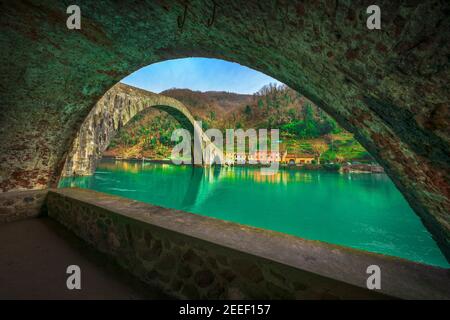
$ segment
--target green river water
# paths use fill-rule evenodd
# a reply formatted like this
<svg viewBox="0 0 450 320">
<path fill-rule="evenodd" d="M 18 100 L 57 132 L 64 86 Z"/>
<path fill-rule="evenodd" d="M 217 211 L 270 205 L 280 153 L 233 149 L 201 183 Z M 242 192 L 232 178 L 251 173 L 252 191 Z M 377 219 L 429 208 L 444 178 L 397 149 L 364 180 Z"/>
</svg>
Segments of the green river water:
<svg viewBox="0 0 450 320">
<path fill-rule="evenodd" d="M 123 161 L 101 160 L 93 177 L 64 178 L 60 183 L 60 187 L 81 187 L 121 196 L 169 208 L 179 209 L 193 213 L 286 233 L 308 239 L 318 240 L 379 253 L 405 258 L 410 260 L 448 268 L 448 263 L 429 233 L 386 174 L 341 174 L 332 172 L 287 170 L 279 170 L 275 175 L 262 175 L 259 169 L 246 167 L 204 168 L 193 168 L 189 166 Z"/>
</svg>

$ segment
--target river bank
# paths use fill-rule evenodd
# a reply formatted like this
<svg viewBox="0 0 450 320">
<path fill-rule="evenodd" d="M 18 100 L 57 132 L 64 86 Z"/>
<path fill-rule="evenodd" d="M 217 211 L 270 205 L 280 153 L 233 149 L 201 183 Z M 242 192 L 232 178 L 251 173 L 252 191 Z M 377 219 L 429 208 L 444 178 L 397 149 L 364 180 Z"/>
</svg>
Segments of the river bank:
<svg viewBox="0 0 450 320">
<path fill-rule="evenodd" d="M 380 165 L 376 164 L 352 163 L 341 164 L 337 163 L 292 165 L 281 163 L 278 168 L 281 169 L 295 170 L 316 171 L 331 171 L 343 173 L 372 173 L 376 174 L 381 173 L 385 173 L 384 169 Z M 144 162 L 162 164 L 173 164 L 172 160 L 166 159 L 157 159 L 143 158 L 131 157 L 127 158 L 110 156 L 104 156 L 103 159 L 108 160 L 121 161 Z M 230 166 L 237 167 L 245 167 L 260 168 L 267 167 L 267 165 L 259 164 L 254 164 L 247 163 L 243 164 L 234 164 Z"/>
</svg>

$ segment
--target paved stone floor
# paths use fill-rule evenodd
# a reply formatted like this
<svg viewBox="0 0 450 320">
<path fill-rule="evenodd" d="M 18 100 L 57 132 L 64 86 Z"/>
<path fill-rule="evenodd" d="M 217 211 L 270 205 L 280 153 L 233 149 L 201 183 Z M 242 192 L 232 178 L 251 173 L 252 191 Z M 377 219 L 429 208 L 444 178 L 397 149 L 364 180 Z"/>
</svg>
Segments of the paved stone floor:
<svg viewBox="0 0 450 320">
<path fill-rule="evenodd" d="M 124 272 L 117 266 L 103 256 L 93 250 L 57 223 L 49 218 L 34 218 L 0 225 L 0 299 L 165 299 L 169 298 L 156 289 L 149 288 Z M 66 267 L 73 264 L 80 266 L 81 270 L 81 290 L 68 290 L 66 286 Z"/>
</svg>

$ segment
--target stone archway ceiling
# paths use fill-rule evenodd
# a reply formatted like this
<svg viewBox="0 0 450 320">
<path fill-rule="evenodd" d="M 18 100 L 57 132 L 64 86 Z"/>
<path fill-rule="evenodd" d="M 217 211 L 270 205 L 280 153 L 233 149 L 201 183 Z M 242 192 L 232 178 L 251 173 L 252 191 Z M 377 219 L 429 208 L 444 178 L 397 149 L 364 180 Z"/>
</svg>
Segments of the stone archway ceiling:
<svg viewBox="0 0 450 320">
<path fill-rule="evenodd" d="M 234 61 L 263 72 L 285 83 L 303 94 L 334 117 L 362 143 L 383 166 L 440 245 L 446 255 L 450 257 L 449 178 L 449 88 L 450 3 L 446 1 L 377 1 L 382 13 L 382 30 L 366 29 L 366 11 L 369 1 L 335 1 L 331 0 L 301 1 L 241 1 L 235 0 L 218 2 L 214 11 L 213 1 L 177 1 L 117 2 L 86 0 L 81 3 L 82 30 L 67 30 L 65 23 L 67 18 L 66 7 L 58 1 L 25 1 L 6 1 L 1 3 L 1 29 L 0 42 L 3 59 L 0 69 L 2 79 L 0 88 L 1 104 L 0 188 L 4 191 L 49 187 L 57 181 L 70 145 L 82 122 L 92 107 L 107 90 L 125 76 L 145 65 L 168 59 L 191 56 L 214 57 Z"/>
</svg>

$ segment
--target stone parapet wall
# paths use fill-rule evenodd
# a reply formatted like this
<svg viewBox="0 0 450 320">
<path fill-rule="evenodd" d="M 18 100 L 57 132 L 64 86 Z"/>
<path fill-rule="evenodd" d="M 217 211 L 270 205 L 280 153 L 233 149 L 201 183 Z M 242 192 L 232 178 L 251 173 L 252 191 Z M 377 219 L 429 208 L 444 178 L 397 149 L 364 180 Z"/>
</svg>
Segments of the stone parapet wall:
<svg viewBox="0 0 450 320">
<path fill-rule="evenodd" d="M 0 193 L 0 224 L 39 216 L 41 214 L 45 211 L 45 202 L 48 191 L 47 189 L 43 190 L 31 190 Z"/>
<path fill-rule="evenodd" d="M 124 268 L 148 284 L 156 285 L 169 294 L 179 298 L 241 299 L 245 298 L 266 299 L 325 299 L 386 298 L 390 296 L 405 298 L 450 298 L 450 288 L 444 284 L 448 279 L 445 270 L 422 265 L 403 260 L 302 239 L 278 233 L 164 208 L 92 191 L 71 188 L 51 191 L 48 197 L 48 214 L 100 251 L 112 257 Z M 372 264 L 379 264 L 383 271 L 383 287 L 381 292 L 366 290 L 366 267 Z"/>
</svg>

